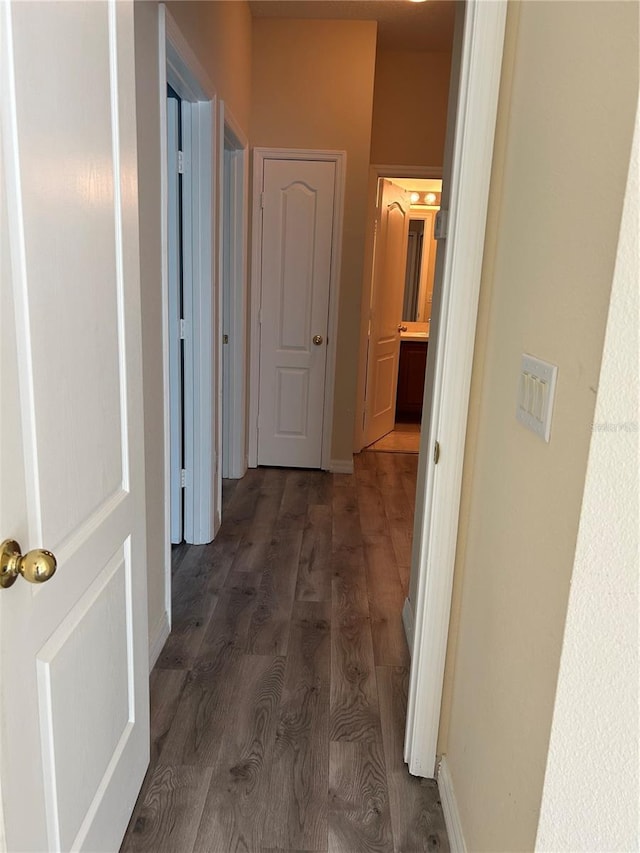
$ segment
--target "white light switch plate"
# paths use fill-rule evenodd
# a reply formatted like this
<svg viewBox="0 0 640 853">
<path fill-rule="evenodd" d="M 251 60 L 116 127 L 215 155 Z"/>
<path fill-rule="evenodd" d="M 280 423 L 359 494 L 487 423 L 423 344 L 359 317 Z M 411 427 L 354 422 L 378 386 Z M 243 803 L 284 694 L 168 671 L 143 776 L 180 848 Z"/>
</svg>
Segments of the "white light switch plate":
<svg viewBox="0 0 640 853">
<path fill-rule="evenodd" d="M 518 386 L 516 416 L 519 422 L 549 443 L 551 422 L 558 367 L 526 354 L 522 354 L 521 369 Z"/>
</svg>

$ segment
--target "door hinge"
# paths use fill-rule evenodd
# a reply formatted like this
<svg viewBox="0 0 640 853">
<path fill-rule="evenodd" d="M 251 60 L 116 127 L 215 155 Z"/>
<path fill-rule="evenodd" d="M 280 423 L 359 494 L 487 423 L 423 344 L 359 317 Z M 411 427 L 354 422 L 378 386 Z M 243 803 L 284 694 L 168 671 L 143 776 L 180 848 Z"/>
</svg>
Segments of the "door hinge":
<svg viewBox="0 0 640 853">
<path fill-rule="evenodd" d="M 223 334 L 223 344 L 229 344 L 229 335 L 227 334 Z"/>
<path fill-rule="evenodd" d="M 448 234 L 448 210 L 441 209 L 436 213 L 434 227 L 434 239 L 439 240 L 446 239 Z"/>
<path fill-rule="evenodd" d="M 179 334 L 180 340 L 185 340 L 186 336 L 186 322 L 184 318 L 181 318 L 179 322 Z"/>
<path fill-rule="evenodd" d="M 263 209 L 264 207 L 264 202 L 265 196 L 264 192 L 261 192 L 260 195 L 260 208 Z"/>
<path fill-rule="evenodd" d="M 186 486 L 186 481 L 187 477 L 186 473 L 186 469 L 181 469 L 180 484 L 181 488 L 185 488 Z"/>
<path fill-rule="evenodd" d="M 260 308 L 258 312 L 258 324 L 261 325 L 262 323 L 262 309 Z"/>
<path fill-rule="evenodd" d="M 184 172 L 184 157 L 183 153 L 180 149 L 178 152 L 177 162 L 178 170 L 178 174 L 183 174 Z"/>
<path fill-rule="evenodd" d="M 434 464 L 438 464 L 440 456 L 440 446 L 438 441 L 435 441 L 434 447 L 434 451 L 433 456 Z"/>
</svg>

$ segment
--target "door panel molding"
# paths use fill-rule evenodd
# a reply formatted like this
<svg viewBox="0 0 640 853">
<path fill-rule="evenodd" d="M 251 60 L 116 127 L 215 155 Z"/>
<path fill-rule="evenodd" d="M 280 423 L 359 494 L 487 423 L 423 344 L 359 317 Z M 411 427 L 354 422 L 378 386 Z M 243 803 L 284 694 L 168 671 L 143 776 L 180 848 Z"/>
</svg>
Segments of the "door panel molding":
<svg viewBox="0 0 640 853">
<path fill-rule="evenodd" d="M 287 149 L 281 148 L 255 148 L 253 166 L 252 221 L 252 262 L 250 308 L 249 438 L 249 467 L 256 467 L 258 463 L 258 413 L 260 370 L 260 333 L 259 316 L 261 292 L 262 213 L 261 202 L 265 160 L 293 160 L 331 162 L 335 163 L 335 182 L 330 280 L 326 371 L 325 375 L 324 410 L 322 437 L 321 468 L 328 471 L 331 467 L 331 444 L 333 420 L 336 358 L 336 344 L 340 291 L 345 175 L 347 155 L 345 151 Z"/>
<path fill-rule="evenodd" d="M 132 732 L 135 718 L 135 705 L 132 689 L 135 673 L 132 652 L 131 547 L 129 538 L 99 573 L 97 578 L 46 642 L 36 657 L 39 705 L 43 740 L 42 746 L 48 831 L 56 850 L 80 849 L 91 826 L 85 815 L 92 815 L 100 806 L 100 795 L 118 769 L 118 761 Z M 55 747 L 74 739 L 85 755 L 91 755 L 91 775 L 78 779 L 75 754 L 69 755 Z M 108 635 L 115 641 L 105 645 L 100 639 Z M 94 730 L 98 721 L 101 737 L 96 739 Z M 56 721 L 54 725 L 47 725 L 50 716 Z"/>
</svg>

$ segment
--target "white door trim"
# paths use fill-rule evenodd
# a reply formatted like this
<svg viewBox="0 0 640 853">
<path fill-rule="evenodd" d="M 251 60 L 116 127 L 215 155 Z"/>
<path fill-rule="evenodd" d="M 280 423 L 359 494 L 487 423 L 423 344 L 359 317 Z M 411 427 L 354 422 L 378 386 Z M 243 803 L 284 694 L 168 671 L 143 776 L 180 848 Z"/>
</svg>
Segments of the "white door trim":
<svg viewBox="0 0 640 853">
<path fill-rule="evenodd" d="M 504 39 L 506 3 L 468 0 L 466 7 L 450 190 L 449 235 L 445 243 L 445 260 L 431 414 L 423 430 L 418 487 L 423 489 L 424 503 L 421 516 L 416 518 L 414 555 L 418 560 L 419 571 L 417 601 L 412 602 L 415 622 L 404 757 L 412 774 L 434 778 L 455 559 L 465 440 L 487 210 Z M 435 466 L 431 449 L 436 438 L 441 444 L 440 463 Z"/>
<path fill-rule="evenodd" d="M 219 378 L 222 410 L 227 426 L 227 444 L 226 453 L 220 436 L 222 454 L 222 475 L 234 479 L 242 478 L 247 468 L 246 379 L 247 349 L 248 205 L 248 179 L 249 171 L 248 140 L 225 103 L 220 101 L 219 127 L 221 135 L 219 143 L 220 159 L 220 235 L 220 291 L 219 306 L 220 328 Z M 225 294 L 229 301 L 229 368 L 227 382 L 223 382 L 222 369 L 223 301 Z M 231 166 L 232 204 L 228 223 L 224 203 L 224 191 L 225 147 L 231 150 Z M 224 232 L 228 228 L 229 246 L 229 281 L 225 280 L 223 258 Z"/>
<path fill-rule="evenodd" d="M 218 449 L 214 427 L 217 398 L 215 385 L 214 334 L 217 311 L 214 296 L 217 285 L 217 235 L 212 221 L 217 207 L 217 172 L 213 166 L 217 152 L 217 100 L 214 87 L 166 7 L 162 2 L 159 6 L 159 80 L 161 175 L 162 279 L 165 490 L 165 606 L 169 623 L 171 611 L 171 570 L 169 484 L 170 469 L 168 319 L 167 207 L 168 201 L 166 125 L 166 104 L 167 82 L 188 105 L 188 120 L 183 127 L 186 136 L 191 138 L 191 164 L 186 177 L 191 179 L 187 188 L 192 200 L 190 211 L 192 216 L 191 255 L 193 260 L 192 285 L 190 296 L 192 322 L 187 324 L 189 355 L 193 376 L 190 389 L 185 389 L 185 429 L 189 431 L 187 467 L 192 469 L 185 490 L 185 540 L 195 543 L 211 542 L 220 522 L 220 509 L 216 499 L 216 485 Z"/>
<path fill-rule="evenodd" d="M 180 227 L 179 204 L 179 131 L 181 106 L 179 101 L 167 97 L 166 106 L 167 128 L 167 164 L 166 177 L 168 189 L 167 227 L 168 257 L 168 302 L 169 308 L 168 337 L 170 389 L 181 392 L 170 395 L 170 519 L 170 543 L 180 543 L 183 537 L 183 490 L 180 484 L 182 464 L 182 358 L 180 350 Z"/>
<path fill-rule="evenodd" d="M 368 351 L 370 308 L 373 283 L 373 255 L 375 244 L 374 236 L 378 194 L 378 183 L 380 178 L 401 178 L 442 179 L 442 167 L 372 164 L 369 168 L 368 203 L 367 208 L 367 231 L 361 307 L 359 357 L 355 412 L 354 453 L 360 452 L 365 445 L 364 415 L 366 402 L 365 397 Z"/>
<path fill-rule="evenodd" d="M 260 338 L 259 315 L 261 286 L 262 219 L 261 212 L 261 188 L 263 184 L 264 164 L 265 159 L 322 161 L 335 163 L 335 185 L 327 349 L 321 465 L 323 470 L 331 470 L 331 445 L 333 422 L 335 375 L 341 264 L 346 162 L 347 156 L 345 151 L 255 148 L 253 168 L 252 270 L 251 275 L 250 321 L 249 434 L 249 467 L 257 467 L 257 433 L 258 415 L 260 354 Z"/>
</svg>

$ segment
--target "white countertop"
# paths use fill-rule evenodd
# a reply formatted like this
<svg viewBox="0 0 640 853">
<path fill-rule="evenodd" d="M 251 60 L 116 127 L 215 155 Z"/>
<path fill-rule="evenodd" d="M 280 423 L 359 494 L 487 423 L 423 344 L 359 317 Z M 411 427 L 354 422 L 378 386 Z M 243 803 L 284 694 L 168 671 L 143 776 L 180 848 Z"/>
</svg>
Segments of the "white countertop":
<svg viewBox="0 0 640 853">
<path fill-rule="evenodd" d="M 401 334 L 401 341 L 422 342 L 427 343 L 429 339 L 429 333 L 425 331 L 424 332 L 418 331 L 402 331 Z"/>
<path fill-rule="evenodd" d="M 406 321 L 402 321 L 403 330 L 401 330 L 401 340 L 404 340 L 414 342 L 429 342 L 430 321 L 420 321 L 414 322 Z"/>
</svg>

